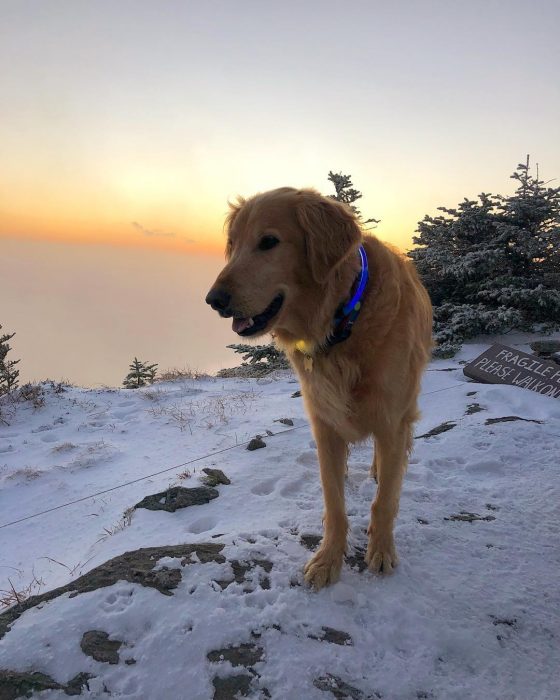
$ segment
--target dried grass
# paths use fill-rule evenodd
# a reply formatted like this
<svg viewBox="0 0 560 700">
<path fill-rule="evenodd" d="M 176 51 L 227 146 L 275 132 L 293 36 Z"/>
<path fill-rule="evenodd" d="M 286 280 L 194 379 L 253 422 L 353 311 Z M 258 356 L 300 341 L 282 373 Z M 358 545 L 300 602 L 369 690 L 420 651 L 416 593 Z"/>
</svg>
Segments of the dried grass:
<svg viewBox="0 0 560 700">
<path fill-rule="evenodd" d="M 229 394 L 212 397 L 207 397 L 187 403 L 174 403 L 168 406 L 157 406 L 148 410 L 155 417 L 167 417 L 171 423 L 175 423 L 183 431 L 188 429 L 192 435 L 193 425 L 198 424 L 209 429 L 219 425 L 227 424 L 232 416 L 246 413 L 249 408 L 260 395 L 252 389 L 233 394 Z"/>
<path fill-rule="evenodd" d="M 187 367 L 181 368 L 176 367 L 167 369 L 160 373 L 154 382 L 165 382 L 181 380 L 197 380 L 206 379 L 211 376 L 198 370 Z"/>
<path fill-rule="evenodd" d="M 23 602 L 33 595 L 39 592 L 40 589 L 45 586 L 45 582 L 41 579 L 36 577 L 35 573 L 33 571 L 31 582 L 21 588 L 16 588 L 16 587 L 10 578 L 8 578 L 9 585 L 9 589 L 0 589 L 0 609 L 12 607 L 12 606 Z"/>
<path fill-rule="evenodd" d="M 101 542 L 118 533 L 123 531 L 126 528 L 131 525 L 132 519 L 135 512 L 135 507 L 128 507 L 123 513 L 120 519 L 116 524 L 109 528 L 103 528 L 104 533 L 102 535 L 96 542 Z"/>
</svg>

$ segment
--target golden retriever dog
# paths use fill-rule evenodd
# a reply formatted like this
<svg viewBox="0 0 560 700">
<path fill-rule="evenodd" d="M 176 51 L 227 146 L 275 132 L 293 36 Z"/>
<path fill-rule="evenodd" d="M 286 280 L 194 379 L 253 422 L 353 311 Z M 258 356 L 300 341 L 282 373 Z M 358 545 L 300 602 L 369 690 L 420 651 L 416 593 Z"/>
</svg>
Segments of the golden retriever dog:
<svg viewBox="0 0 560 700">
<path fill-rule="evenodd" d="M 371 572 L 390 573 L 398 562 L 393 533 L 402 483 L 413 438 L 412 427 L 418 416 L 417 402 L 422 373 L 430 356 L 432 320 L 430 300 L 411 262 L 372 235 L 365 235 L 351 209 L 310 189 L 279 188 L 233 204 L 227 220 L 227 262 L 205 299 L 223 317 L 232 317 L 232 330 L 245 339 L 272 332 L 277 345 L 286 353 L 301 382 L 302 394 L 316 440 L 324 500 L 323 537 L 320 547 L 304 568 L 305 581 L 317 589 L 338 580 L 346 547 L 348 528 L 344 493 L 349 445 L 373 436 L 375 449 L 371 472 L 379 484 L 371 509 L 366 560 Z M 364 267 L 369 267 L 369 277 L 364 289 Z M 356 287 L 363 288 L 356 304 Z M 351 310 L 346 306 L 353 297 Z"/>
</svg>

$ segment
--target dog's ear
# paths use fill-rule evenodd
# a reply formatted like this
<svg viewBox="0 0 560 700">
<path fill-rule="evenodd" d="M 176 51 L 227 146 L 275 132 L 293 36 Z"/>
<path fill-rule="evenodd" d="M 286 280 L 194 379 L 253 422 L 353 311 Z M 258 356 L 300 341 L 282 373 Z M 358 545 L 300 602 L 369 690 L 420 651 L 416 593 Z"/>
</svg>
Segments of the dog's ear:
<svg viewBox="0 0 560 700">
<path fill-rule="evenodd" d="M 298 222 L 305 234 L 305 241 L 308 260 L 313 277 L 318 283 L 324 283 L 328 277 L 357 247 L 361 239 L 361 232 L 354 214 L 349 207 L 334 200 L 322 196 L 314 190 L 302 190 L 298 191 L 297 218 Z"/>
<path fill-rule="evenodd" d="M 224 223 L 224 227 L 227 237 L 225 256 L 228 261 L 231 256 L 232 248 L 230 233 L 236 218 L 246 202 L 246 201 L 242 196 L 238 196 L 236 202 L 228 201 L 229 210 Z"/>
</svg>

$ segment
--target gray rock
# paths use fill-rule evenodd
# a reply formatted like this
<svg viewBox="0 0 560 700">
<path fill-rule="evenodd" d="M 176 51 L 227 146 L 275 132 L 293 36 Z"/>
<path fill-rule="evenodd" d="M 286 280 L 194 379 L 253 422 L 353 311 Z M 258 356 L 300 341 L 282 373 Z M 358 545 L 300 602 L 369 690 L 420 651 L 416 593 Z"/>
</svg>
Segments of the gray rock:
<svg viewBox="0 0 560 700">
<path fill-rule="evenodd" d="M 327 626 L 322 626 L 320 634 L 309 634 L 308 637 L 315 640 L 331 643 L 343 646 L 353 646 L 353 641 L 350 635 L 346 632 L 337 630 Z"/>
<path fill-rule="evenodd" d="M 119 650 L 122 645 L 122 641 L 118 640 L 109 640 L 109 636 L 105 631 L 93 630 L 84 633 L 80 645 L 83 652 L 97 661 L 102 662 L 106 662 L 110 664 L 119 664 Z"/>
<path fill-rule="evenodd" d="M 491 418 L 485 420 L 485 425 L 492 425 L 497 423 L 518 421 L 533 422 L 533 423 L 542 424 L 543 421 L 532 419 L 528 419 L 516 416 L 503 416 L 505 417 Z"/>
<path fill-rule="evenodd" d="M 208 660 L 212 662 L 219 662 L 223 660 L 230 662 L 234 666 L 240 666 L 249 667 L 260 661 L 264 654 L 264 650 L 256 645 L 249 643 L 243 643 L 238 645 L 212 651 L 207 654 Z"/>
<path fill-rule="evenodd" d="M 162 492 L 147 496 L 134 506 L 136 508 L 145 508 L 151 510 L 164 510 L 168 512 L 174 512 L 178 509 L 184 508 L 196 505 L 203 505 L 218 497 L 219 493 L 216 489 L 206 486 L 188 488 L 180 487 L 174 487 Z"/>
<path fill-rule="evenodd" d="M 158 560 L 165 557 L 181 558 L 184 565 L 191 563 L 190 556 L 195 552 L 198 560 L 203 563 L 212 561 L 223 564 L 226 560 L 220 552 L 225 545 L 214 543 L 201 543 L 144 548 L 125 553 L 112 559 L 66 585 L 41 594 L 33 596 L 0 614 L 0 639 L 8 632 L 11 625 L 27 610 L 40 604 L 54 599 L 66 593 L 71 593 L 70 597 L 113 585 L 118 581 L 122 580 L 148 587 L 154 588 L 164 595 L 172 595 L 171 590 L 176 588 L 181 579 L 181 572 L 176 569 L 162 569 L 154 571 Z"/>
<path fill-rule="evenodd" d="M 243 562 L 236 560 L 232 560 L 229 562 L 232 568 L 233 574 L 233 578 L 225 580 L 217 580 L 216 582 L 224 591 L 230 584 L 235 583 L 243 584 L 246 580 L 246 574 L 254 569 L 255 567 L 260 566 L 268 574 L 272 569 L 273 565 L 271 561 L 260 559 L 251 559 L 251 560 Z M 268 576 L 262 576 L 260 582 L 261 587 L 264 589 L 270 589 L 270 582 Z"/>
<path fill-rule="evenodd" d="M 445 517 L 444 520 L 449 521 L 460 521 L 464 522 L 485 521 L 489 522 L 497 519 L 491 515 L 482 516 L 478 514 L 465 511 L 460 511 L 460 514 L 453 514 L 449 517 Z"/>
<path fill-rule="evenodd" d="M 549 339 L 551 340 L 533 341 L 535 342 L 530 343 L 530 347 L 534 352 L 540 356 L 548 356 L 560 352 L 560 340 Z"/>
<path fill-rule="evenodd" d="M 321 535 L 314 534 L 308 533 L 310 534 L 302 534 L 300 538 L 301 544 L 311 551 L 315 550 L 319 545 L 322 539 Z"/>
<path fill-rule="evenodd" d="M 257 436 L 251 440 L 248 444 L 246 448 L 247 450 L 252 451 L 266 447 L 266 443 L 264 442 L 260 436 Z"/>
<path fill-rule="evenodd" d="M 92 676 L 86 673 L 80 673 L 72 679 L 65 685 L 58 683 L 45 674 L 37 672 L 31 672 L 25 673 L 6 670 L 0 670 L 0 700 L 15 700 L 19 698 L 30 698 L 34 693 L 52 689 L 62 690 L 69 696 L 81 694 L 83 687 Z"/>
<path fill-rule="evenodd" d="M 292 419 L 288 418 L 280 418 L 282 419 L 277 419 L 273 422 L 278 422 L 285 425 L 289 426 L 293 426 L 294 424 Z"/>
<path fill-rule="evenodd" d="M 382 698 L 381 694 L 375 691 L 367 695 L 363 692 L 347 683 L 338 677 L 327 673 L 326 675 L 312 681 L 315 687 L 322 691 L 329 692 L 338 700 L 368 700 L 371 698 Z"/>
<path fill-rule="evenodd" d="M 209 468 L 203 468 L 202 472 L 203 471 L 206 475 L 203 480 L 206 485 L 210 487 L 214 487 L 220 484 L 226 485 L 230 485 L 231 483 L 230 479 L 225 475 L 223 471 L 219 469 Z"/>
<path fill-rule="evenodd" d="M 217 677 L 213 678 L 214 691 L 213 700 L 233 700 L 240 696 L 244 697 L 248 695 L 251 689 L 251 685 L 253 680 L 253 676 L 248 674 L 238 674 L 223 678 Z"/>
<path fill-rule="evenodd" d="M 448 431 L 456 427 L 456 423 L 448 421 L 437 426 L 426 433 L 415 437 L 414 439 L 417 439 L 433 437 Z"/>
</svg>

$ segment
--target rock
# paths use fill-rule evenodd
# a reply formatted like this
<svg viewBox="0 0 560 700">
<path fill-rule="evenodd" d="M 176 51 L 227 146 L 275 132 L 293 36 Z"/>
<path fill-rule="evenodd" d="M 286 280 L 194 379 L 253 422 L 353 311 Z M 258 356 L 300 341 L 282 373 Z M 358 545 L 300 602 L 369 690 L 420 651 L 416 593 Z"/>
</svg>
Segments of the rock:
<svg viewBox="0 0 560 700">
<path fill-rule="evenodd" d="M 119 664 L 119 656 L 118 651 L 122 645 L 122 641 L 116 640 L 109 640 L 109 636 L 105 631 L 93 630 L 84 633 L 80 645 L 83 652 L 97 661 L 102 662 L 106 662 L 110 664 Z"/>
<path fill-rule="evenodd" d="M 87 684 L 88 680 L 94 677 L 93 675 L 83 672 L 81 672 L 71 679 L 66 686 L 65 691 L 66 695 L 72 696 L 81 695 L 83 690 L 84 686 L 89 689 Z"/>
<path fill-rule="evenodd" d="M 535 341 L 530 343 L 530 347 L 537 355 L 546 357 L 555 353 L 560 353 L 560 340 L 549 339 L 551 340 Z"/>
<path fill-rule="evenodd" d="M 40 604 L 54 599 L 66 593 L 71 593 L 70 597 L 113 585 L 120 580 L 154 588 L 164 595 L 172 595 L 171 590 L 176 588 L 181 579 L 181 572 L 177 569 L 161 569 L 154 572 L 158 560 L 167 557 L 181 558 L 184 565 L 191 563 L 190 558 L 194 552 L 197 556 L 198 561 L 204 563 L 212 561 L 223 564 L 226 560 L 220 552 L 225 545 L 214 543 L 201 543 L 144 548 L 125 553 L 112 559 L 66 585 L 41 594 L 33 596 L 0 614 L 0 640 L 9 630 L 9 626 L 27 610 Z"/>
<path fill-rule="evenodd" d="M 417 439 L 433 437 L 448 431 L 457 426 L 455 422 L 447 421 L 437 426 L 426 433 L 415 437 L 414 439 Z"/>
<path fill-rule="evenodd" d="M 230 479 L 225 475 L 223 471 L 219 469 L 209 468 L 203 468 L 202 472 L 203 471 L 206 475 L 203 480 L 206 485 L 210 487 L 214 487 L 220 484 L 226 485 L 230 485 L 231 483 Z"/>
<path fill-rule="evenodd" d="M 251 440 L 248 444 L 246 448 L 247 450 L 252 451 L 266 447 L 266 443 L 262 440 L 261 436 L 257 436 Z"/>
<path fill-rule="evenodd" d="M 49 689 L 61 689 L 64 687 L 45 674 L 36 672 L 30 673 L 23 673 L 11 671 L 0 671 L 0 697 L 3 700 L 13 700 L 24 697 L 28 698 L 32 696 L 33 692 L 38 692 Z"/>
<path fill-rule="evenodd" d="M 366 698 L 382 698 L 380 694 L 374 691 L 366 696 L 362 691 L 350 685 L 338 677 L 330 674 L 325 675 L 312 681 L 315 687 L 322 691 L 329 692 L 338 700 L 366 700 Z"/>
<path fill-rule="evenodd" d="M 273 422 L 278 422 L 284 425 L 291 426 L 295 425 L 294 424 L 292 419 L 288 418 L 280 418 L 282 419 L 277 419 Z"/>
<path fill-rule="evenodd" d="M 501 618 L 491 615 L 493 626 L 504 625 L 511 627 L 515 629 L 517 628 L 517 618 Z"/>
<path fill-rule="evenodd" d="M 468 415 L 472 415 L 485 410 L 484 408 L 479 405 L 481 404 L 476 403 L 472 403 L 467 406 L 467 408 L 465 414 Z"/>
<path fill-rule="evenodd" d="M 214 691 L 213 700 L 233 700 L 240 695 L 245 697 L 249 694 L 251 686 L 253 680 L 253 676 L 248 674 L 238 674 L 224 678 L 218 677 L 213 678 Z"/>
<path fill-rule="evenodd" d="M 301 544 L 311 551 L 315 550 L 319 545 L 322 539 L 322 536 L 314 534 L 302 534 L 300 538 Z"/>
<path fill-rule="evenodd" d="M 260 559 L 253 559 L 246 562 L 241 562 L 237 560 L 232 560 L 229 562 L 232 568 L 233 574 L 233 578 L 225 580 L 217 580 L 216 583 L 224 590 L 231 584 L 235 582 L 241 584 L 246 581 L 245 577 L 248 572 L 259 566 L 267 573 L 271 572 L 273 565 L 271 561 Z M 269 577 L 265 576 L 260 581 L 262 589 L 269 589 L 270 587 Z"/>
<path fill-rule="evenodd" d="M 301 392 L 302 391 L 298 390 L 292 394 L 291 397 L 292 398 L 297 398 L 302 396 Z"/>
<path fill-rule="evenodd" d="M 309 634 L 308 637 L 315 640 L 346 646 L 353 646 L 353 641 L 350 635 L 346 632 L 337 630 L 327 626 L 323 626 L 320 633 L 317 635 L 313 634 Z"/>
<path fill-rule="evenodd" d="M 482 521 L 494 521 L 496 518 L 490 515 L 482 516 L 478 514 L 465 511 L 460 511 L 460 514 L 454 514 L 448 517 L 445 517 L 444 520 L 449 521 L 456 521 L 473 522 L 477 520 Z"/>
<path fill-rule="evenodd" d="M 531 422 L 541 424 L 544 422 L 539 420 L 522 418 L 517 416 L 505 416 L 503 417 L 486 419 L 485 425 L 490 425 L 498 423 L 507 422 L 520 421 Z"/>
<path fill-rule="evenodd" d="M 81 694 L 84 685 L 87 686 L 87 681 L 94 676 L 86 673 L 80 673 L 72 679 L 65 685 L 58 683 L 45 674 L 37 672 L 20 672 L 0 670 L 0 700 L 15 700 L 19 698 L 30 698 L 36 692 L 53 689 L 59 689 L 64 691 L 69 696 Z"/>
<path fill-rule="evenodd" d="M 365 560 L 365 556 L 366 550 L 361 548 L 355 548 L 355 552 L 345 555 L 345 561 L 351 568 L 355 568 L 360 572 L 367 570 L 368 566 Z"/>
<path fill-rule="evenodd" d="M 207 486 L 188 488 L 177 486 L 162 492 L 147 496 L 134 506 L 134 508 L 145 508 L 151 510 L 164 510 L 168 512 L 174 512 L 178 509 L 205 504 L 219 496 L 219 492 L 215 489 Z"/>
<path fill-rule="evenodd" d="M 250 643 L 243 643 L 238 645 L 212 651 L 207 654 L 208 660 L 212 662 L 219 662 L 223 660 L 230 662 L 234 666 L 239 666 L 250 667 L 262 659 L 264 652 L 262 648 Z"/>
</svg>

